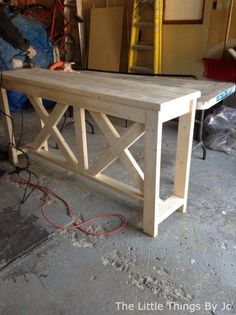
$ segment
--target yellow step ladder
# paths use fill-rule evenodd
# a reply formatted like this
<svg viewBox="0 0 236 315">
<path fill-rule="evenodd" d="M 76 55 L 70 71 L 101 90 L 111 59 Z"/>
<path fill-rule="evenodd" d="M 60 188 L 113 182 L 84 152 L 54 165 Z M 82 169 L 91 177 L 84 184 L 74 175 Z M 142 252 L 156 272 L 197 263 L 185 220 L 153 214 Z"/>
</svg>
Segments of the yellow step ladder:
<svg viewBox="0 0 236 315">
<path fill-rule="evenodd" d="M 129 73 L 156 74 L 161 73 L 162 55 L 162 20 L 163 4 L 163 0 L 134 0 L 133 8 L 132 21 L 130 43 L 130 47 L 128 69 Z"/>
</svg>

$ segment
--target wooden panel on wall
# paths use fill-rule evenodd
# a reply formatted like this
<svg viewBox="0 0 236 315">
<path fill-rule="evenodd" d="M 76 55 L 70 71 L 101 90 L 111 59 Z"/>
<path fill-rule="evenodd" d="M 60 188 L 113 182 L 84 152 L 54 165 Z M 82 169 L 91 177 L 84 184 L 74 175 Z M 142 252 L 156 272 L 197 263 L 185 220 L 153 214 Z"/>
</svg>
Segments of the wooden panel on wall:
<svg viewBox="0 0 236 315">
<path fill-rule="evenodd" d="M 122 7 L 113 7 L 109 8 L 96 8 L 91 10 L 90 30 L 89 43 L 88 69 L 106 70 L 115 71 L 119 71 L 120 67 L 120 62 L 121 48 L 123 28 L 124 8 Z"/>
<path fill-rule="evenodd" d="M 186 21 L 184 22 L 193 21 L 198 21 L 198 22 L 202 21 L 203 15 L 204 4 L 204 0 L 187 0 L 189 1 L 183 0 L 165 0 L 164 3 L 164 22 L 181 22 Z"/>
<path fill-rule="evenodd" d="M 206 55 L 207 46 L 208 32 L 212 7 L 212 0 L 206 0 L 205 2 L 203 24 L 191 24 L 187 27 L 183 24 L 176 25 L 170 24 L 165 24 L 163 27 L 163 73 L 175 74 L 186 74 L 195 75 L 199 77 L 202 77 L 204 70 L 202 59 Z"/>
</svg>

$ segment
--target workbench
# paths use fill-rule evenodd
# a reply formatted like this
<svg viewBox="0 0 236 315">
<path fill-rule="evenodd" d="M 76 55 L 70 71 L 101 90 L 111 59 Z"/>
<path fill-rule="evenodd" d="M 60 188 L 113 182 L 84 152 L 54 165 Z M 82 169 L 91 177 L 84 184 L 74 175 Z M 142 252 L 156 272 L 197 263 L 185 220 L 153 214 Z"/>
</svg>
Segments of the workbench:
<svg viewBox="0 0 236 315">
<path fill-rule="evenodd" d="M 102 75 L 96 72 L 67 73 L 40 69 L 21 69 L 3 73 L 2 87 L 0 98 L 1 109 L 8 115 L 10 114 L 6 90 L 16 91 L 27 95 L 37 114 L 40 119 L 40 130 L 30 144 L 21 149 L 41 157 L 59 166 L 87 177 L 143 204 L 143 231 L 152 236 L 158 235 L 158 225 L 166 218 L 176 210 L 186 211 L 195 111 L 197 100 L 201 94 L 198 90 L 185 87 L 181 87 L 157 81 L 156 78 L 147 78 L 140 76 L 129 76 L 125 78 L 111 74 Z M 163 123 L 179 117 L 173 192 L 166 200 L 160 200 L 160 172 Z M 89 112 L 109 143 L 109 148 L 90 164 L 89 162 L 85 121 L 85 109 Z M 58 123 L 67 109 L 69 105 L 73 106 L 74 120 L 74 133 L 76 141 L 76 153 L 72 150 L 57 127 Z M 132 179 L 134 186 L 129 185 L 103 174 L 104 170 L 116 160 L 120 160 Z M 140 167 L 128 148 L 137 141 L 144 134 L 144 172 Z M 134 122 L 121 136 L 110 120 L 109 115 L 129 120 Z M 3 116 L 8 142 L 14 144 L 14 141 L 11 118 Z M 47 142 L 50 136 L 55 140 L 62 155 L 50 152 Z M 57 103 L 50 113 L 42 106 L 42 98 L 52 100 Z M 12 146 L 11 151 L 11 158 L 14 163 L 18 163 L 18 155 L 23 153 Z"/>
</svg>

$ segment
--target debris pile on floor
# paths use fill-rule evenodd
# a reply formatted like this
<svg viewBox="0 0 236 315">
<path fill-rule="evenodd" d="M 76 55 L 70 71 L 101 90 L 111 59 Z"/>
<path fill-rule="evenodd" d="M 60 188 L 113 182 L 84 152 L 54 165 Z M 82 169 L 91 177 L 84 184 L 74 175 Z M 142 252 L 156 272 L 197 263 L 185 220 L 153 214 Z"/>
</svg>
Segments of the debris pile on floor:
<svg viewBox="0 0 236 315">
<path fill-rule="evenodd" d="M 125 254 L 121 254 L 119 250 L 115 250 L 108 254 L 104 256 L 102 256 L 102 263 L 106 266 L 111 266 L 116 270 L 118 271 L 129 272 L 131 266 L 135 264 L 136 259 L 136 255 L 133 252 L 133 250 L 130 246 Z"/>
<path fill-rule="evenodd" d="M 157 273 L 156 275 L 146 274 L 141 275 L 140 273 L 135 270 L 135 265 L 139 265 L 136 255 L 132 247 L 129 247 L 127 252 L 123 254 L 118 250 L 115 250 L 101 257 L 102 263 L 106 266 L 110 266 L 117 271 L 122 272 L 128 273 L 128 278 L 127 283 L 138 288 L 142 290 L 147 289 L 151 290 L 154 295 L 168 299 L 174 301 L 178 300 L 181 301 L 191 301 L 194 297 L 188 294 L 187 294 L 182 286 L 178 286 L 175 282 L 170 279 L 167 279 L 168 271 L 165 269 L 161 270 L 161 269 L 155 266 L 152 269 Z"/>
<path fill-rule="evenodd" d="M 166 299 L 175 301 L 178 300 L 185 301 L 192 300 L 193 297 L 187 294 L 186 293 L 183 287 L 178 287 L 173 281 L 169 280 L 165 280 L 159 279 L 155 276 L 151 275 L 141 275 L 137 272 L 130 272 L 129 275 L 129 279 L 128 283 L 136 286 L 140 289 L 150 289 L 153 293 L 155 295 L 166 298 Z"/>
<path fill-rule="evenodd" d="M 74 246 L 80 248 L 88 248 L 95 247 L 97 246 L 99 241 L 105 238 L 102 236 L 96 237 L 87 235 L 74 230 L 69 230 L 71 231 L 60 231 L 60 235 L 61 235 L 65 238 L 63 239 L 68 239 L 72 244 Z M 103 226 L 99 225 L 94 226 L 92 225 L 86 228 L 88 232 L 97 233 L 104 232 Z"/>
</svg>

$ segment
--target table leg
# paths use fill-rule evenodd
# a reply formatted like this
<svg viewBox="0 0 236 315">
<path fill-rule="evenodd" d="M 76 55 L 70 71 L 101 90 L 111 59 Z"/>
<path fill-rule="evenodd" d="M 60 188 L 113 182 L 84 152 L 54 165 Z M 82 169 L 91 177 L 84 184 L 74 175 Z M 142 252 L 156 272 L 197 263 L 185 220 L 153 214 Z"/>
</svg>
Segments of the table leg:
<svg viewBox="0 0 236 315">
<path fill-rule="evenodd" d="M 77 150 L 79 165 L 80 172 L 83 172 L 87 170 L 89 166 L 88 163 L 88 156 L 87 141 L 86 128 L 85 109 L 81 108 L 74 107 L 74 120 L 75 134 Z"/>
<path fill-rule="evenodd" d="M 36 114 L 36 124 L 38 125 L 38 129 L 40 130 L 44 127 L 44 123 L 42 119 Z M 44 144 L 41 148 L 41 149 L 45 149 L 43 150 L 48 151 L 48 142 L 47 139 L 44 143 Z M 43 105 L 42 99 L 39 99 L 41 104 L 42 107 Z"/>
<path fill-rule="evenodd" d="M 201 159 L 206 160 L 206 149 L 205 145 L 203 141 L 203 131 L 204 121 L 204 117 L 205 111 L 203 110 L 202 109 L 200 119 L 200 123 L 199 132 L 198 139 L 201 144 L 203 152 L 203 158 Z"/>
<path fill-rule="evenodd" d="M 15 147 L 15 142 L 14 133 L 11 115 L 8 101 L 7 92 L 5 89 L 1 89 L 0 96 L 0 106 L 2 113 L 2 118 L 4 126 L 6 139 L 7 141 L 9 152 L 10 159 L 14 165 L 18 163 L 18 158 L 17 151 Z"/>
<path fill-rule="evenodd" d="M 176 162 L 174 183 L 174 187 L 173 194 L 184 199 L 184 205 L 178 211 L 184 212 L 186 211 L 187 199 L 189 178 L 191 157 L 193 136 L 194 124 L 196 105 L 196 101 L 190 101 L 190 111 L 186 114 L 179 117 L 178 135 L 177 139 L 176 158 Z"/>
<path fill-rule="evenodd" d="M 194 151 L 200 147 L 201 147 L 203 151 L 203 155 L 202 159 L 205 160 L 206 160 L 207 149 L 206 148 L 203 139 L 203 131 L 204 119 L 204 115 L 205 111 L 204 110 L 200 110 L 200 119 L 195 119 L 195 122 L 198 126 L 197 132 L 197 136 L 198 144 L 193 147 L 192 151 Z"/>
<path fill-rule="evenodd" d="M 158 214 L 160 207 L 161 201 L 159 197 L 160 187 L 160 178 L 161 156 L 162 129 L 163 125 L 160 112 L 152 111 L 151 110 L 146 112 L 145 133 L 144 161 L 144 201 L 143 224 L 143 231 L 148 234 L 154 237 L 158 235 Z"/>
</svg>

